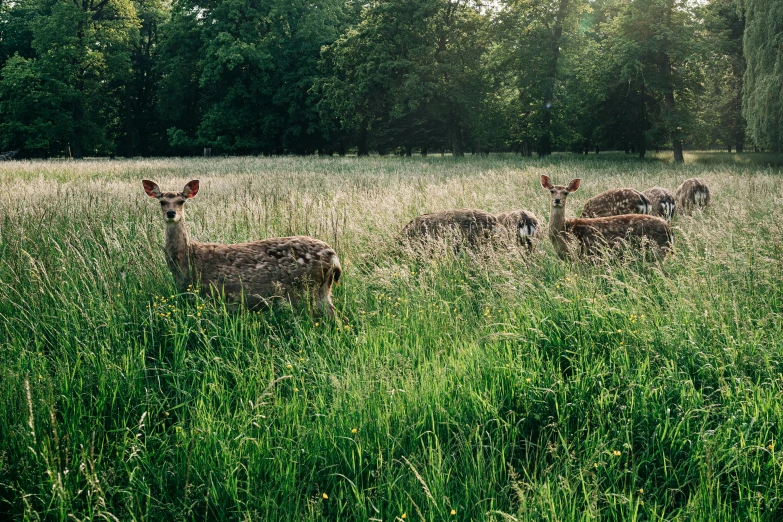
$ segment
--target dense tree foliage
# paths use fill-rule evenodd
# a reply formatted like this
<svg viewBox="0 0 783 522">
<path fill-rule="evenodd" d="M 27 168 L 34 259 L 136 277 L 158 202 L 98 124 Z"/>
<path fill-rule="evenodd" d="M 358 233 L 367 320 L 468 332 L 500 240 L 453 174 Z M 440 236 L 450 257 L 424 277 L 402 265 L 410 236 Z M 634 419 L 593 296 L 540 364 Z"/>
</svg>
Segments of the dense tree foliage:
<svg viewBox="0 0 783 522">
<path fill-rule="evenodd" d="M 743 104 L 744 115 L 748 122 L 748 134 L 757 146 L 783 151 L 783 3 L 778 0 L 745 0 L 746 29 L 744 33 L 744 46 L 747 63 Z"/>
<path fill-rule="evenodd" d="M 448 151 L 457 157 L 467 152 L 509 151 L 545 155 L 555 150 L 581 153 L 617 148 L 643 156 L 651 148 L 673 149 L 675 161 L 682 161 L 682 147 L 718 147 L 742 151 L 745 145 L 775 149 L 783 145 L 783 68 L 781 49 L 783 18 L 780 3 L 769 0 L 712 0 L 704 4 L 680 0 L 501 0 L 487 4 L 478 0 L 293 0 L 14 0 L 0 4 L 0 150 L 21 148 L 23 156 L 196 154 L 204 147 L 229 154 L 400 153 Z"/>
</svg>

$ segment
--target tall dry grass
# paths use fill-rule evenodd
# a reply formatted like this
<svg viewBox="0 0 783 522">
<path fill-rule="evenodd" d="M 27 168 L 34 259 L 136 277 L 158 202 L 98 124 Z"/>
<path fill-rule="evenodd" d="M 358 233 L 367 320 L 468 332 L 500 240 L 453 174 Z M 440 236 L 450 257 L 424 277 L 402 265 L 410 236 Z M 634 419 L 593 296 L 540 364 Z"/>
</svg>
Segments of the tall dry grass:
<svg viewBox="0 0 783 522">
<path fill-rule="evenodd" d="M 511 156 L 483 158 L 268 158 L 0 163 L 0 512 L 21 519 L 337 519 L 582 520 L 775 520 L 783 516 L 780 451 L 783 287 L 779 167 L 703 154 L 684 167 L 606 155 L 528 160 Z M 580 176 L 583 185 L 568 203 L 572 216 L 591 195 L 616 186 L 675 188 L 686 177 L 704 177 L 714 194 L 708 212 L 675 220 L 676 254 L 661 264 L 631 257 L 594 264 L 561 263 L 545 240 L 531 254 L 513 247 L 474 253 L 437 244 L 424 254 L 400 247 L 398 232 L 415 215 L 440 209 L 470 207 L 493 211 L 525 207 L 547 222 L 549 199 L 538 183 L 543 172 L 559 184 Z M 164 190 L 179 190 L 189 179 L 201 179 L 201 193 L 187 205 L 188 232 L 198 241 L 235 242 L 280 235 L 309 234 L 331 242 L 343 259 L 344 278 L 334 295 L 343 320 L 327 324 L 299 309 L 273 309 L 257 314 L 228 313 L 220 302 L 177 296 L 163 257 L 163 227 L 158 208 L 141 190 L 141 178 L 154 179 Z"/>
</svg>

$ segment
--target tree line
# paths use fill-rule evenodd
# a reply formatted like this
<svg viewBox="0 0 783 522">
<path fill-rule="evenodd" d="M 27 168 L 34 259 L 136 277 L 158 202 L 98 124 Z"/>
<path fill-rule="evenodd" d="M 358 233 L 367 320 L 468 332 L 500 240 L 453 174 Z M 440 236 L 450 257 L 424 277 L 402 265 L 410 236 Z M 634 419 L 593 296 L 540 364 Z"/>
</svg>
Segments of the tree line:
<svg viewBox="0 0 783 522">
<path fill-rule="evenodd" d="M 467 0 L 0 0 L 0 150 L 19 149 L 24 157 L 190 155 L 210 147 L 215 154 L 406 154 L 448 151 L 459 157 L 467 152 L 514 151 L 526 155 L 618 149 L 644 157 L 648 150 L 666 148 L 681 162 L 683 147 L 783 150 L 783 0 L 712 0 L 704 4 L 681 0 L 500 0 L 489 3 Z"/>
</svg>

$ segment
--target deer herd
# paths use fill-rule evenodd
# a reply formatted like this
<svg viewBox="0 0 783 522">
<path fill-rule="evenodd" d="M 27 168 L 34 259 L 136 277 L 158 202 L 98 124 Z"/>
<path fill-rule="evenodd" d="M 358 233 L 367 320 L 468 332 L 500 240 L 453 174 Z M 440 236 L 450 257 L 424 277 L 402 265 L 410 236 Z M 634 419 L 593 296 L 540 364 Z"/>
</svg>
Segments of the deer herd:
<svg viewBox="0 0 783 522">
<path fill-rule="evenodd" d="M 331 286 L 339 281 L 342 271 L 338 255 L 327 243 L 309 236 L 282 237 L 237 244 L 200 243 L 190 240 L 185 225 L 185 203 L 199 192 L 199 180 L 189 181 L 181 192 L 164 192 L 152 181 L 142 180 L 144 191 L 152 198 L 159 200 L 165 225 L 165 258 L 181 293 L 192 287 L 200 287 L 207 296 L 222 296 L 231 306 L 243 301 L 251 311 L 278 298 L 296 302 L 306 299 L 328 316 L 333 316 L 335 309 L 331 299 Z M 673 237 L 670 224 L 677 211 L 688 215 L 709 205 L 710 193 L 705 181 L 695 178 L 688 179 L 677 188 L 674 195 L 663 187 L 653 187 L 643 192 L 630 188 L 610 189 L 591 198 L 585 203 L 580 218 L 566 220 L 565 211 L 568 196 L 580 188 L 580 179 L 573 179 L 567 186 L 555 185 L 547 175 L 541 175 L 541 184 L 550 194 L 550 217 L 548 235 L 556 253 L 562 260 L 575 256 L 592 257 L 624 249 L 637 250 L 661 260 L 673 247 Z M 541 235 L 540 223 L 532 211 L 514 210 L 493 214 L 477 209 L 455 209 L 421 215 L 410 221 L 402 230 L 403 238 L 408 241 L 459 236 L 472 247 L 505 237 L 532 251 L 534 247 L 533 240 Z"/>
</svg>

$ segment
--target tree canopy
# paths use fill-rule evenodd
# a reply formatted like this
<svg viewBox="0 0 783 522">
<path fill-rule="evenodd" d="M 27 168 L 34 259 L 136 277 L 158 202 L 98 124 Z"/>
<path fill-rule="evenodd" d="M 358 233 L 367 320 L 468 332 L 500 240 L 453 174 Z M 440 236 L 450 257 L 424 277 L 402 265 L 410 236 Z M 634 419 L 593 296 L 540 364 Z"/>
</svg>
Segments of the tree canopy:
<svg viewBox="0 0 783 522">
<path fill-rule="evenodd" d="M 25 157 L 104 155 L 162 155 L 195 154 L 204 146 L 225 154 L 400 153 L 447 151 L 458 157 L 466 152 L 515 151 L 526 155 L 618 149 L 644 157 L 649 148 L 673 150 L 674 160 L 681 161 L 683 147 L 743 149 L 748 145 L 768 149 L 783 149 L 783 6 L 773 0 L 712 0 L 703 5 L 681 0 L 501 0 L 487 4 L 478 0 L 309 0 L 173 0 L 20 0 L 0 3 L 0 150 L 20 149 Z"/>
</svg>

